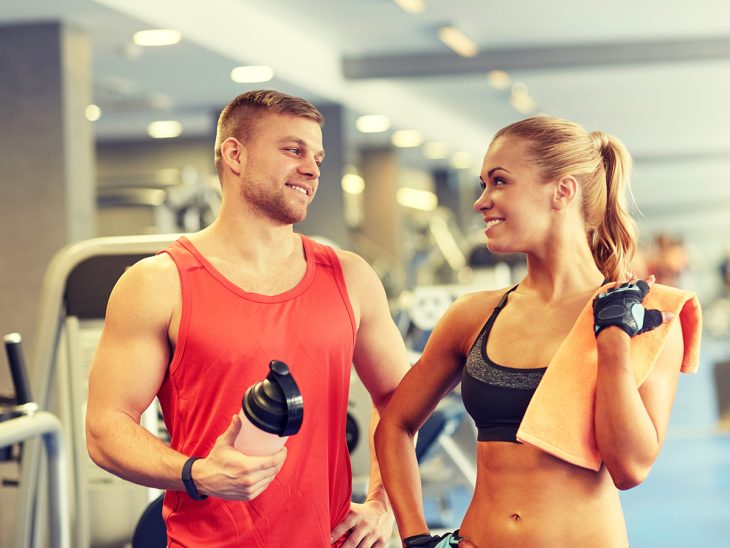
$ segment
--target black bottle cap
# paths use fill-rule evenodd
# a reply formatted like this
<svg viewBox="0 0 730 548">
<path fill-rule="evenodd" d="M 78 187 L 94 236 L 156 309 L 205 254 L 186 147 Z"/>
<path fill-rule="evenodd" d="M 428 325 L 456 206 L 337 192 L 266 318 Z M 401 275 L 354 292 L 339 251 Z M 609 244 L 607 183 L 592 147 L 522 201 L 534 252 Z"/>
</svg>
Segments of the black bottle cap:
<svg viewBox="0 0 730 548">
<path fill-rule="evenodd" d="M 290 372 L 286 363 L 278 360 L 272 360 L 269 365 L 270 372 L 265 379 L 249 387 L 243 397 L 242 408 L 246 417 L 255 425 L 266 432 L 282 436 L 287 436 L 295 434 L 299 431 L 303 420 L 303 400 L 299 389 Z"/>
</svg>

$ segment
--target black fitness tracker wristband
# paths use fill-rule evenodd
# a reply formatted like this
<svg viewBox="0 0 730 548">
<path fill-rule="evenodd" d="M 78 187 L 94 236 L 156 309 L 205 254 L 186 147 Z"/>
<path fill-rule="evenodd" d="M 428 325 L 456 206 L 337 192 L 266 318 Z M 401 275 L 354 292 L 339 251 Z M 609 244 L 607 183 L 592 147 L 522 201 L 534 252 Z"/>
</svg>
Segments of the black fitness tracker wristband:
<svg viewBox="0 0 730 548">
<path fill-rule="evenodd" d="M 202 500 L 208 498 L 208 496 L 200 494 L 197 489 L 193 480 L 191 472 L 193 463 L 201 458 L 201 457 L 192 456 L 184 464 L 182 470 L 182 481 L 189 496 L 195 500 Z"/>
</svg>

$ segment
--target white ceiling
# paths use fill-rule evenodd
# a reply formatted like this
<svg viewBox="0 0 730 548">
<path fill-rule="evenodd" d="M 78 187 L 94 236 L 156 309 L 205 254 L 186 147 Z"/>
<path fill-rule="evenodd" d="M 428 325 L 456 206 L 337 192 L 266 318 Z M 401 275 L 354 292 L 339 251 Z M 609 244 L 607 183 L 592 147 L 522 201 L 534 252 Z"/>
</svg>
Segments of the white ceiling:
<svg viewBox="0 0 730 548">
<path fill-rule="evenodd" d="M 634 193 L 649 223 L 671 223 L 667 228 L 713 236 L 719 242 L 730 230 L 730 4 L 727 0 L 566 0 L 542 1 L 427 0 L 427 11 L 416 15 L 404 13 L 390 0 L 1 0 L 0 22 L 60 18 L 88 31 L 94 48 L 94 95 L 105 114 L 95 127 L 98 139 L 144 138 L 147 122 L 161 118 L 182 120 L 187 135 L 209 134 L 215 112 L 242 90 L 266 86 L 302 95 L 316 102 L 333 101 L 343 104 L 354 114 L 379 113 L 390 115 L 396 129 L 419 128 L 429 140 L 446 140 L 453 150 L 468 150 L 478 162 L 495 129 L 523 117 L 508 102 L 509 92 L 492 89 L 486 79 L 487 69 L 502 68 L 527 86 L 540 111 L 576 120 L 589 130 L 602 129 L 621 137 L 637 159 Z M 457 57 L 436 38 L 435 28 L 446 23 L 458 25 L 480 45 L 480 55 L 471 61 Z M 176 46 L 140 50 L 130 46 L 132 32 L 157 27 L 180 29 L 185 40 Z M 229 81 L 230 69 L 239 64 L 269 64 L 278 75 L 272 83 L 245 87 Z M 716 219 L 710 226 L 703 227 L 710 209 Z"/>
</svg>

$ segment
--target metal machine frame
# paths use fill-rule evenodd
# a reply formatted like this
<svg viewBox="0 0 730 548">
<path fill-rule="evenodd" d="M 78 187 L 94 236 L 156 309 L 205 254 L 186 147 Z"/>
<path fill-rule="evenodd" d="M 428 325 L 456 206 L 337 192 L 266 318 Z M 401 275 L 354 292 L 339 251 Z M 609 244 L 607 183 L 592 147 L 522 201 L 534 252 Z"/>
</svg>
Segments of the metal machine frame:
<svg viewBox="0 0 730 548">
<path fill-rule="evenodd" d="M 75 317 L 104 318 L 103 313 L 111 288 L 126 267 L 142 258 L 153 255 L 174 241 L 179 234 L 165 235 L 112 237 L 91 239 L 67 246 L 55 255 L 46 271 L 41 298 L 37 342 L 33 358 L 32 388 L 40 409 L 47 411 L 55 391 L 58 397 L 61 421 L 70 442 L 70 465 L 66 468 L 72 479 L 70 493 L 63 493 L 72 512 L 71 516 L 64 517 L 73 527 L 73 546 L 84 548 L 90 546 L 87 492 L 78 469 L 81 454 L 86 455 L 84 436 L 78 413 L 78 406 L 71 405 L 81 389 L 78 369 L 72 362 L 64 372 L 62 362 L 74 360 L 77 349 L 69 344 L 68 335 L 80 326 Z M 15 535 L 15 545 L 35 548 L 40 545 L 42 534 L 37 516 L 41 508 L 42 493 L 38 492 L 37 477 L 40 465 L 40 452 L 37 444 L 29 443 L 23 459 L 20 500 Z"/>
</svg>

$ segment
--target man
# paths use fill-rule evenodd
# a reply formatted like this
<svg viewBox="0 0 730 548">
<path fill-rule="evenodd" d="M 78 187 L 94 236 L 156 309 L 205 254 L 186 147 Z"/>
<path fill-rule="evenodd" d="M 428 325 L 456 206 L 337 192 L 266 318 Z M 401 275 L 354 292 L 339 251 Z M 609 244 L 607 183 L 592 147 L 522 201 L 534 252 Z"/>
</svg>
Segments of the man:
<svg viewBox="0 0 730 548">
<path fill-rule="evenodd" d="M 137 263 L 120 278 L 110 298 L 104 330 L 90 375 L 87 417 L 87 444 L 92 459 L 104 469 L 136 483 L 167 490 L 163 512 L 170 546 L 250 546 L 254 547 L 385 546 L 392 530 L 393 518 L 374 457 L 367 500 L 363 505 L 351 503 L 351 472 L 344 433 L 351 363 L 374 402 L 371 437 L 378 417 L 408 366 L 404 344 L 390 316 L 383 285 L 366 262 L 352 252 L 336 251 L 295 233 L 292 224 L 303 220 L 316 191 L 324 154 L 321 134 L 322 116 L 309 102 L 273 91 L 258 91 L 241 94 L 221 112 L 214 154 L 223 197 L 220 214 L 210 226 L 171 245 L 165 252 Z M 301 430 L 280 450 L 271 456 L 247 456 L 232 446 L 242 424 L 237 416 L 245 388 L 265 377 L 272 358 L 286 362 L 302 392 L 305 416 Z M 140 416 L 157 394 L 172 441 L 169 448 L 139 425 Z"/>
</svg>

